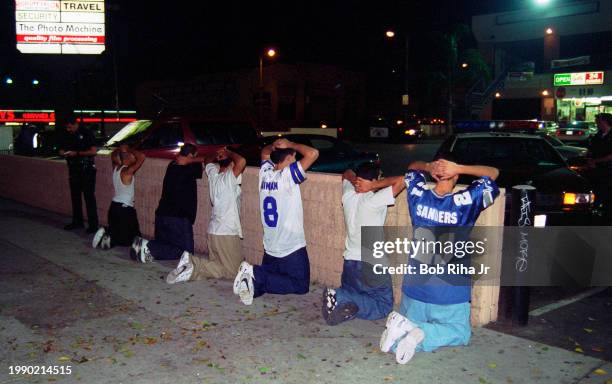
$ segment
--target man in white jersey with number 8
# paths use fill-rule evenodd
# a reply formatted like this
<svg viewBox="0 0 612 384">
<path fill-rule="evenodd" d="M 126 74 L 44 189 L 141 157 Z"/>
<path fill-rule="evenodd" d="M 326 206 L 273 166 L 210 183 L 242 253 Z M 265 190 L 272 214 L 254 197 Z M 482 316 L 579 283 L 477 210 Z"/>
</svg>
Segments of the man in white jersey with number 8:
<svg viewBox="0 0 612 384">
<path fill-rule="evenodd" d="M 262 162 L 259 177 L 260 210 L 264 233 L 264 254 L 262 264 L 254 266 L 245 261 L 241 264 L 234 282 L 234 293 L 240 296 L 241 301 L 247 305 L 252 304 L 253 299 L 266 293 L 279 294 L 305 294 L 309 291 L 310 271 L 304 231 L 301 194 L 299 185 L 306 179 L 306 171 L 316 160 L 319 154 L 316 149 L 284 139 L 279 139 L 262 149 L 261 156 Z M 302 159 L 296 162 L 296 152 L 302 155 Z"/>
</svg>

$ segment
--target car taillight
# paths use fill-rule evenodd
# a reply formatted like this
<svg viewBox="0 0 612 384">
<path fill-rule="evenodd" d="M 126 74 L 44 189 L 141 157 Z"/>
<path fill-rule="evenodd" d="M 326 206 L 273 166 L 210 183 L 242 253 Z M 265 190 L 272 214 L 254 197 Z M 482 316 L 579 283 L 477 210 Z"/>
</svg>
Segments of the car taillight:
<svg viewBox="0 0 612 384">
<path fill-rule="evenodd" d="M 595 196 L 593 193 L 578 193 L 564 192 L 563 197 L 563 205 L 589 204 L 594 202 Z"/>
<path fill-rule="evenodd" d="M 556 130 L 556 135 L 561 135 L 561 130 Z"/>
<path fill-rule="evenodd" d="M 585 133 L 582 131 L 578 131 L 578 133 L 577 131 L 578 135 L 582 135 Z"/>
</svg>

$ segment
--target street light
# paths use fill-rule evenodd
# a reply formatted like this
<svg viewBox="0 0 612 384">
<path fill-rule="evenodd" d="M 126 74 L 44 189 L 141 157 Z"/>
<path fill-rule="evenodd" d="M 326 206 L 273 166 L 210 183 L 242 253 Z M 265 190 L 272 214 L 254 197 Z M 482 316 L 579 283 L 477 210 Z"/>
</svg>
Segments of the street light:
<svg viewBox="0 0 612 384">
<path fill-rule="evenodd" d="M 32 85 L 37 86 L 39 85 L 39 80 L 35 79 L 32 80 Z"/>
<path fill-rule="evenodd" d="M 391 38 L 395 37 L 395 32 L 391 30 L 387 30 L 385 33 L 385 34 L 387 38 Z"/>
<path fill-rule="evenodd" d="M 259 59 L 259 82 L 260 88 L 263 88 L 263 55 L 261 55 Z M 271 48 L 268 48 L 265 54 L 268 58 L 272 58 L 276 56 L 277 53 L 275 49 Z"/>
<path fill-rule="evenodd" d="M 541 92 L 542 96 L 549 96 L 549 91 L 546 89 L 545 89 Z"/>
<path fill-rule="evenodd" d="M 545 31 L 545 33 L 548 35 L 550 35 L 554 33 L 553 29 L 549 27 L 549 29 L 548 27 Z"/>
<path fill-rule="evenodd" d="M 464 69 L 468 67 L 468 63 L 465 62 L 461 64 L 461 68 L 465 68 Z"/>
<path fill-rule="evenodd" d="M 274 48 L 268 48 L 265 52 L 265 54 L 260 54 L 259 61 L 259 108 L 258 106 L 259 113 L 258 120 L 259 124 L 259 128 L 261 128 L 263 120 L 263 113 L 264 91 L 263 66 L 264 55 L 268 58 L 271 59 L 276 56 L 277 52 Z"/>
<path fill-rule="evenodd" d="M 535 4 L 539 6 L 546 6 L 550 4 L 551 2 L 551 0 L 535 0 Z"/>
<path fill-rule="evenodd" d="M 11 77 L 7 77 L 5 80 L 5 83 L 8 85 L 12 85 L 13 83 L 13 79 Z"/>
<path fill-rule="evenodd" d="M 496 92 L 495 94 L 495 98 L 500 98 L 501 97 L 501 93 L 500 92 Z"/>
</svg>

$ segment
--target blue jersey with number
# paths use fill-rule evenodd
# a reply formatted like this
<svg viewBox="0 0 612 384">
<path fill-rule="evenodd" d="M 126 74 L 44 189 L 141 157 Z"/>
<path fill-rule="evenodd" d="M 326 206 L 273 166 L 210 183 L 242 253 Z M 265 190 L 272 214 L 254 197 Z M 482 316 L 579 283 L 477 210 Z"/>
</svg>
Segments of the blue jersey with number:
<svg viewBox="0 0 612 384">
<path fill-rule="evenodd" d="M 295 162 L 281 170 L 275 170 L 274 164 L 266 159 L 261 166 L 259 176 L 260 213 L 264 231 L 264 249 L 267 254 L 276 257 L 284 257 L 306 246 L 303 221 L 303 208 L 299 184 L 306 180 L 306 174 L 299 162 Z"/>
<path fill-rule="evenodd" d="M 474 225 L 482 210 L 493 204 L 494 199 L 499 195 L 499 189 L 495 182 L 488 177 L 483 177 L 476 180 L 468 187 L 460 191 L 442 196 L 438 195 L 427 187 L 425 178 L 421 172 L 410 170 L 406 175 L 407 196 L 412 226 L 415 232 L 421 237 L 423 233 L 427 232 L 433 237 L 427 240 L 435 240 L 443 233 L 453 232 L 455 240 L 467 240 L 469 232 Z M 408 275 L 404 277 L 403 292 L 409 297 L 423 302 L 437 304 L 456 304 L 470 301 L 471 287 L 465 275 L 457 276 L 442 275 L 414 276 Z M 455 257 L 450 263 L 460 262 L 469 265 L 469 258 L 465 257 L 459 261 Z M 414 265 L 418 270 L 420 262 L 416 259 L 410 259 L 410 265 Z M 445 227 L 438 230 L 433 227 Z"/>
</svg>

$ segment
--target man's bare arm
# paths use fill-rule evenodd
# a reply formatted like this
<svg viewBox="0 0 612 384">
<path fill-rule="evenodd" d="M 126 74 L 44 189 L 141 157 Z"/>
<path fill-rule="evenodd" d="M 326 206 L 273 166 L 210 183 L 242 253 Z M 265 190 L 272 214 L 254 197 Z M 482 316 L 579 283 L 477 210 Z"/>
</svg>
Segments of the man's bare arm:
<svg viewBox="0 0 612 384">
<path fill-rule="evenodd" d="M 246 166 L 246 159 L 237 153 L 229 149 L 226 149 L 227 155 L 232 161 L 234 165 L 233 166 L 233 172 L 236 177 L 238 177 L 244 170 Z"/>
<path fill-rule="evenodd" d="M 358 192 L 362 193 L 381 189 L 390 186 L 392 187 L 393 195 L 394 197 L 398 195 L 405 187 L 405 180 L 404 176 L 394 176 L 392 177 L 388 177 L 381 179 L 372 181 L 360 178 L 357 178 L 356 182 L 354 183 Z"/>
</svg>

